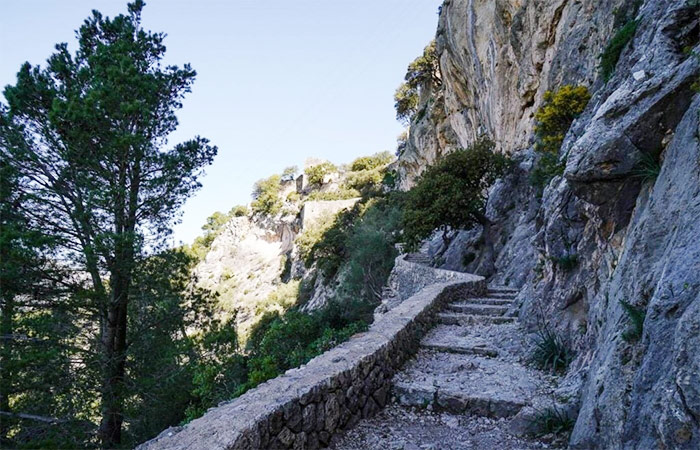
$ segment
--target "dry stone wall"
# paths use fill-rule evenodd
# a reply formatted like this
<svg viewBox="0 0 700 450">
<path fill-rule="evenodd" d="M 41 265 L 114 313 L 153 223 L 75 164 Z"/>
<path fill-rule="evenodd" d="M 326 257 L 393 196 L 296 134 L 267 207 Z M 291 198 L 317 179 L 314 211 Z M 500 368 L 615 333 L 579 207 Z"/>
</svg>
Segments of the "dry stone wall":
<svg viewBox="0 0 700 450">
<path fill-rule="evenodd" d="M 237 399 L 213 409 L 184 427 L 170 428 L 154 439 L 141 445 L 139 450 L 176 449 L 315 449 L 329 445 L 334 435 L 353 426 L 361 419 L 372 416 L 387 403 L 392 376 L 417 349 L 420 338 L 434 324 L 436 312 L 445 304 L 471 295 L 482 295 L 486 290 L 485 280 L 480 277 L 467 275 L 457 281 L 435 284 L 421 290 L 378 318 L 367 332 L 356 335 L 348 341 L 310 361 L 307 365 L 288 371 L 283 375 L 260 385 Z"/>
</svg>

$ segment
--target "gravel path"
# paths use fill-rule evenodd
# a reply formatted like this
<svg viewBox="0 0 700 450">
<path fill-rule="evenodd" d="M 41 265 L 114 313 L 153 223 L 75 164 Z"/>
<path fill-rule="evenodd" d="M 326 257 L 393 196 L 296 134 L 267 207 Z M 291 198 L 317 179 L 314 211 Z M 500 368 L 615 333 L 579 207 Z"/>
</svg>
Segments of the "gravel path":
<svg viewBox="0 0 700 450">
<path fill-rule="evenodd" d="M 565 448 L 551 443 L 530 440 L 514 436 L 502 430 L 507 429 L 507 419 L 493 419 L 482 417 L 453 415 L 448 413 L 439 413 L 394 405 L 390 405 L 374 417 L 364 421 L 344 435 L 330 447 L 335 450 L 458 450 L 474 449 L 495 450 L 520 450 Z"/>
</svg>

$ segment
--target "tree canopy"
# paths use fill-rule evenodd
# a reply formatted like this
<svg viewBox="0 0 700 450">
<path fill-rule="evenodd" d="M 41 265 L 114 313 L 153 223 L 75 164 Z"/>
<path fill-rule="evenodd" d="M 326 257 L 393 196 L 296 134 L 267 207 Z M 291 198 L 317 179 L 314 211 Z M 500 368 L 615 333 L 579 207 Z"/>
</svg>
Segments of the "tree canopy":
<svg viewBox="0 0 700 450">
<path fill-rule="evenodd" d="M 459 229 L 468 229 L 480 224 L 486 224 L 488 220 L 485 215 L 485 209 L 488 196 L 488 189 L 505 171 L 508 166 L 508 159 L 502 155 L 495 153 L 493 141 L 482 139 L 469 148 L 454 151 L 444 156 L 422 174 L 415 185 L 406 195 L 402 222 L 403 226 L 403 240 L 409 250 L 416 249 L 422 240 L 428 237 L 436 230 Z"/>
<path fill-rule="evenodd" d="M 142 0 L 128 4 L 128 12 L 110 19 L 95 11 L 77 31 L 78 49 L 71 54 L 66 43 L 57 44 L 45 67 L 23 64 L 14 83 L 3 91 L 8 105 L 1 110 L 2 158 L 17 172 L 22 181 L 19 188 L 27 199 L 21 206 L 24 217 L 60 244 L 60 253 L 68 266 L 86 273 L 91 283 L 87 305 L 96 312 L 87 319 L 99 332 L 94 337 L 100 371 L 100 438 L 103 446 L 110 447 L 120 444 L 127 389 L 128 311 L 137 264 L 146 254 L 162 247 L 181 205 L 200 185 L 198 179 L 204 167 L 211 163 L 218 150 L 200 136 L 168 148 L 166 139 L 178 126 L 177 113 L 197 74 L 190 66 L 163 65 L 165 34 L 147 31 L 141 27 Z"/>
</svg>

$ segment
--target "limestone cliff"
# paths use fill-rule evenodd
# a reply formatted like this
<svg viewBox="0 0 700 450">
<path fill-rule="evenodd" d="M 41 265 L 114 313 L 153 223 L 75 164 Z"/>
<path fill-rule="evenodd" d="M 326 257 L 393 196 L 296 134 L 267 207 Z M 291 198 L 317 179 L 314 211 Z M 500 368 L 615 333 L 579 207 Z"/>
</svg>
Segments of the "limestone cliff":
<svg viewBox="0 0 700 450">
<path fill-rule="evenodd" d="M 471 144 L 482 133 L 492 137 L 501 151 L 511 154 L 519 163 L 517 169 L 493 188 L 487 212 L 498 234 L 492 263 L 480 252 L 480 230 L 455 232 L 451 246 L 443 248 L 439 239 L 430 244 L 438 266 L 480 272 L 495 282 L 520 287 L 518 315 L 534 329 L 545 325 L 566 339 L 578 355 L 569 370 L 562 394 L 571 413 L 579 415 L 569 444 L 575 448 L 700 448 L 700 313 L 700 245 L 697 241 L 700 190 L 699 97 L 691 88 L 700 73 L 700 62 L 692 54 L 700 52 L 699 4 L 693 0 L 650 0 L 634 2 L 599 0 L 446 0 L 441 10 L 436 38 L 443 86 L 422 100 L 423 114 L 416 114 L 397 165 L 402 189 L 412 186 L 416 176 L 444 152 Z M 541 106 L 545 92 L 567 84 L 586 85 L 594 96 L 568 132 L 560 153 L 567 164 L 563 176 L 553 178 L 540 198 L 527 182 L 533 159 L 534 112 Z M 606 82 L 600 74 L 599 56 L 615 32 L 616 22 L 625 13 L 638 23 L 635 35 L 623 50 L 612 77 Z M 622 337 L 632 324 L 623 301 L 645 314 L 642 336 L 637 340 Z M 640 178 L 637 167 L 644 156 L 660 152 L 662 164 L 658 177 Z M 574 255 L 574 265 L 565 269 L 555 262 L 564 255 Z"/>
</svg>

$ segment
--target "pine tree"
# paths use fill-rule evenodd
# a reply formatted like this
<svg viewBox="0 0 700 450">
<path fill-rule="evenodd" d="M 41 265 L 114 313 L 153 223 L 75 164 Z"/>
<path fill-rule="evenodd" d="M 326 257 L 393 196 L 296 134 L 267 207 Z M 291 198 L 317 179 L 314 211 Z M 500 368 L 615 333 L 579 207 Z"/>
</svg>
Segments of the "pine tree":
<svg viewBox="0 0 700 450">
<path fill-rule="evenodd" d="M 161 65 L 165 51 L 164 34 L 145 31 L 141 28 L 141 12 L 145 2 L 137 0 L 128 5 L 128 13 L 109 20 L 95 10 L 77 32 L 79 49 L 72 55 L 65 44 L 59 44 L 44 68 L 24 64 L 19 71 L 16 84 L 6 88 L 4 93 L 9 107 L 4 111 L 0 132 L 3 136 L 2 156 L 26 181 L 22 187 L 28 200 L 25 210 L 38 225 L 60 243 L 62 255 L 88 275 L 91 283 L 90 304 L 98 312 L 91 325 L 99 327 L 101 442 L 105 448 L 120 444 L 126 392 L 127 323 L 132 284 L 137 263 L 144 253 L 161 247 L 179 208 L 187 197 L 199 187 L 198 178 L 204 167 L 212 162 L 217 150 L 200 136 L 166 150 L 167 137 L 178 125 L 176 114 L 197 73 L 186 63 L 182 68 Z"/>
</svg>

